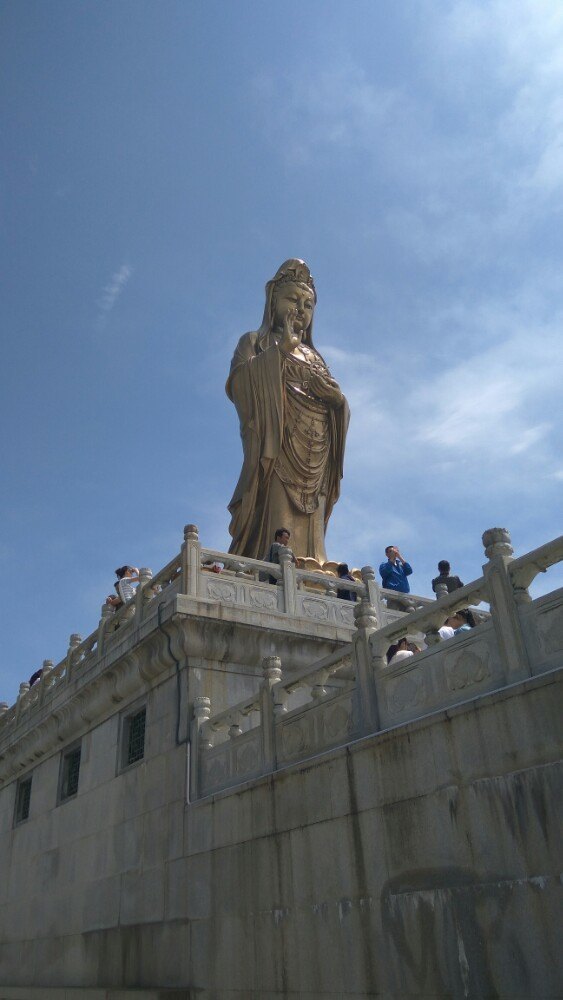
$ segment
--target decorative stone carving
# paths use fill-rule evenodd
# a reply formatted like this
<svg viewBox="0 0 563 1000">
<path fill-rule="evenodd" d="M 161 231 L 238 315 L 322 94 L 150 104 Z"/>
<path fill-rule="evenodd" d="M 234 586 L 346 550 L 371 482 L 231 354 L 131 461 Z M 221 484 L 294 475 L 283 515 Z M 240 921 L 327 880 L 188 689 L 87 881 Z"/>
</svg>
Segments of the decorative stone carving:
<svg viewBox="0 0 563 1000">
<path fill-rule="evenodd" d="M 492 559 L 495 555 L 500 555 L 504 557 L 513 557 L 513 550 L 511 543 L 511 538 L 509 532 L 503 528 L 492 528 L 484 532 L 482 536 L 482 541 L 485 548 L 485 554 L 488 559 Z"/>
<path fill-rule="evenodd" d="M 250 605 L 261 610 L 277 610 L 277 595 L 271 591 L 266 591 L 259 588 L 251 588 L 248 592 Z"/>
<path fill-rule="evenodd" d="M 347 603 L 342 602 L 342 606 L 339 606 L 337 615 L 343 623 L 350 626 L 354 626 L 354 608 L 353 604 L 346 602 Z"/>
<path fill-rule="evenodd" d="M 324 732 L 329 741 L 333 741 L 346 736 L 352 731 L 353 727 L 351 704 L 346 708 L 341 703 L 333 707 L 327 708 L 324 713 Z"/>
<path fill-rule="evenodd" d="M 302 609 L 304 616 L 324 621 L 328 620 L 328 604 L 324 601 L 311 598 L 304 598 L 302 604 Z"/>
<path fill-rule="evenodd" d="M 491 675 L 486 653 L 484 658 L 479 657 L 473 650 L 464 650 L 462 654 L 456 659 L 452 666 L 446 665 L 446 681 L 448 690 L 455 691 L 480 683 Z"/>
<path fill-rule="evenodd" d="M 551 654 L 560 650 L 563 648 L 563 617 L 559 612 L 551 624 L 546 628 L 540 632 L 540 640 L 543 648 L 546 654 Z"/>
<path fill-rule="evenodd" d="M 273 654 L 272 656 L 264 657 L 262 661 L 262 670 L 264 678 L 271 686 L 281 681 L 282 675 L 281 658 Z"/>
<path fill-rule="evenodd" d="M 210 599 L 216 601 L 223 601 L 232 603 L 236 601 L 236 585 L 225 582 L 218 582 L 210 579 L 207 583 L 207 594 Z"/>
<path fill-rule="evenodd" d="M 377 630 L 378 626 L 378 622 L 376 609 L 367 598 L 363 598 L 354 605 L 354 611 L 353 611 L 356 627 L 359 631 L 363 631 L 368 634 Z"/>
<path fill-rule="evenodd" d="M 308 727 L 303 720 L 282 725 L 282 744 L 284 752 L 287 757 L 292 757 L 302 752 L 307 748 L 309 743 L 308 734 Z"/>
<path fill-rule="evenodd" d="M 209 787 L 213 787 L 225 781 L 229 774 L 228 757 L 226 753 L 222 753 L 207 761 L 203 756 L 201 769 L 202 773 L 202 781 L 204 788 Z"/>
<path fill-rule="evenodd" d="M 235 765 L 236 773 L 240 776 L 255 772 L 260 768 L 260 757 L 258 740 L 256 738 L 246 743 L 237 750 L 235 758 Z"/>
<path fill-rule="evenodd" d="M 425 699 L 425 689 L 423 679 L 420 671 L 417 672 L 411 671 L 409 675 L 401 677 L 394 682 L 389 682 L 387 689 L 387 700 L 390 710 L 394 713 L 401 713 L 408 709 L 416 707 L 422 704 Z"/>
</svg>

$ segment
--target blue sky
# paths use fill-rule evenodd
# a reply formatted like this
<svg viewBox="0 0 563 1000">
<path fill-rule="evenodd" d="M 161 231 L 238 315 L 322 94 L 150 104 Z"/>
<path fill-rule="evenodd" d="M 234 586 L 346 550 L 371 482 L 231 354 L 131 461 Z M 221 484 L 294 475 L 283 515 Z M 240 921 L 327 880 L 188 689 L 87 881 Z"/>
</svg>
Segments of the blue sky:
<svg viewBox="0 0 563 1000">
<path fill-rule="evenodd" d="M 329 557 L 378 566 L 385 544 L 396 542 L 414 565 L 412 590 L 427 595 L 438 558 L 447 558 L 466 582 L 481 574 L 483 529 L 506 526 L 520 554 L 561 533 L 561 368 L 563 209 L 563 7 L 559 0 L 437 0 L 433 3 L 241 0 L 82 0 L 0 3 L 2 291 L 1 497 L 2 635 L 0 698 L 12 702 L 19 686 L 45 658 L 62 659 L 71 631 L 87 635 L 95 627 L 116 566 L 126 562 L 160 568 L 179 550 L 184 523 L 196 522 L 205 545 L 228 548 L 228 502 L 240 470 L 241 452 L 236 413 L 223 392 L 232 352 L 240 333 L 260 325 L 264 284 L 287 256 L 305 257 L 312 268 L 319 296 L 314 336 L 351 404 L 352 416 L 341 497 L 327 532 Z M 554 567 L 541 581 L 535 593 L 563 585 L 563 573 Z"/>
</svg>

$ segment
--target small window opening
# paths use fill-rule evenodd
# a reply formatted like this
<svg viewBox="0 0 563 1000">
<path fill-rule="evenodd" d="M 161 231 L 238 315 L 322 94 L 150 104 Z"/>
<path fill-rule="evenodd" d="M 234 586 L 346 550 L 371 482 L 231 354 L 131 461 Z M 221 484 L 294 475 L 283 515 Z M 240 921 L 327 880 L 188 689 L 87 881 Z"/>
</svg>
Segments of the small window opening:
<svg viewBox="0 0 563 1000">
<path fill-rule="evenodd" d="M 63 801 L 76 795 L 78 790 L 79 777 L 81 754 L 81 747 L 79 746 L 65 754 L 63 758 L 60 800 Z"/>
<path fill-rule="evenodd" d="M 32 779 L 31 777 L 22 780 L 18 783 L 16 797 L 15 823 L 18 824 L 28 819 L 30 810 L 30 806 Z"/>
<path fill-rule="evenodd" d="M 144 758 L 145 737 L 146 707 L 143 707 L 140 711 L 129 717 L 126 721 L 126 743 L 125 766 L 132 764 Z"/>
</svg>

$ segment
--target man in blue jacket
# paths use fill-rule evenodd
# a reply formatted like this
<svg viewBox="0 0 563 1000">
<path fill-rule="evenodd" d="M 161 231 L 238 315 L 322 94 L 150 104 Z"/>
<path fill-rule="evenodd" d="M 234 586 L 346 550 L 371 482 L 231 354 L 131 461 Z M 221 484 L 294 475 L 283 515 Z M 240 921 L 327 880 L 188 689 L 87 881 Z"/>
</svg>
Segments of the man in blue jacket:
<svg viewBox="0 0 563 1000">
<path fill-rule="evenodd" d="M 387 557 L 387 562 L 381 563 L 379 570 L 382 580 L 382 587 L 391 590 L 401 593 L 410 593 L 410 588 L 409 583 L 407 578 L 413 571 L 409 563 L 405 560 L 396 546 L 386 546 L 385 553 Z M 391 599 L 387 603 L 388 607 L 400 610 L 404 609 L 404 605 Z"/>
</svg>

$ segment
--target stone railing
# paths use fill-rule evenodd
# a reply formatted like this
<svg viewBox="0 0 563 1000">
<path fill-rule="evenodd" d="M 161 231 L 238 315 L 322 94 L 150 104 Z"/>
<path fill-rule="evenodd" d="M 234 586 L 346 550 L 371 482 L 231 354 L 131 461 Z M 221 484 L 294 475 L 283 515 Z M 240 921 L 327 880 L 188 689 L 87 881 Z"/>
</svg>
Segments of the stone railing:
<svg viewBox="0 0 563 1000">
<path fill-rule="evenodd" d="M 538 573 L 563 560 L 563 536 L 518 559 L 513 559 L 509 534 L 503 529 L 493 529 L 483 534 L 487 562 L 483 576 L 450 594 L 424 603 L 423 607 L 382 625 L 380 592 L 368 568 L 363 571 L 364 591 L 355 607 L 356 630 L 351 643 L 298 674 L 283 677 L 281 660 L 274 656 L 263 660 L 263 681 L 256 695 L 213 716 L 208 697 L 195 699 L 191 741 L 191 793 L 194 798 L 212 794 L 365 736 L 452 706 L 563 665 L 563 588 L 532 601 L 527 588 Z M 456 610 L 484 603 L 490 605 L 490 616 L 483 615 L 478 627 L 443 640 L 438 630 Z M 391 666 L 386 663 L 389 645 L 408 635 L 424 638 L 424 650 Z"/>
<path fill-rule="evenodd" d="M 353 582 L 320 572 L 316 573 L 299 569 L 293 564 L 289 550 L 281 550 L 280 565 L 232 555 L 201 546 L 197 527 L 189 524 L 184 530 L 184 539 L 180 553 L 154 576 L 149 568 L 140 569 L 140 583 L 132 600 L 116 611 L 104 603 L 97 628 L 86 639 L 75 633 L 70 636 L 68 649 L 63 659 L 55 665 L 51 660 L 44 660 L 41 677 L 30 690 L 28 683 L 21 683 L 17 702 L 11 707 L 5 702 L 0 702 L 0 741 L 24 719 L 29 719 L 77 676 L 87 677 L 94 666 L 106 663 L 108 657 L 114 660 L 147 621 L 156 620 L 158 605 L 179 594 L 202 601 L 305 619 L 323 625 L 331 625 L 343 631 L 343 638 L 352 637 L 354 626 L 354 602 L 338 599 L 338 592 L 344 590 L 355 591 L 360 600 L 368 594 L 377 611 L 379 624 L 400 619 L 404 613 L 387 608 L 387 598 L 403 600 L 406 611 L 435 602 L 413 595 L 397 595 L 379 588 L 370 567 L 361 570 L 362 580 Z"/>
</svg>

